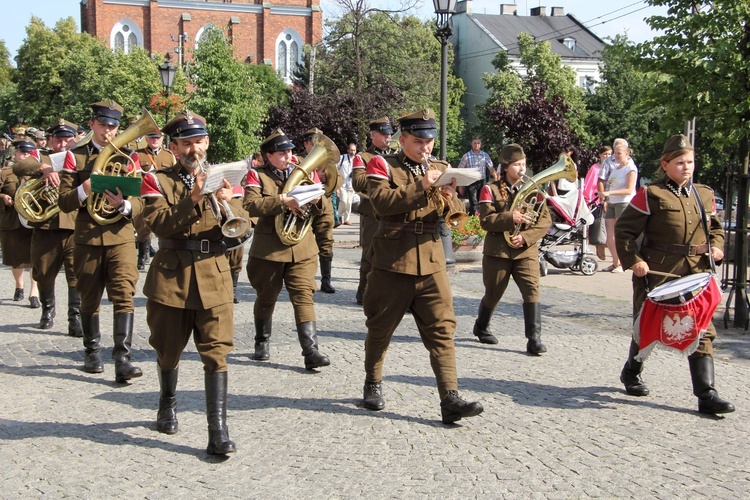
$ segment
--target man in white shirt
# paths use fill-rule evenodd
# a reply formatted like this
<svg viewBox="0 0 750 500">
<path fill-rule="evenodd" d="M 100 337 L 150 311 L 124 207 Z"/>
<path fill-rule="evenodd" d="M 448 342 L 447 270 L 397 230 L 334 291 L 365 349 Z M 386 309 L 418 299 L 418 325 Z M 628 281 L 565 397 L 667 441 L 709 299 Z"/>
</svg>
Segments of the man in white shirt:
<svg viewBox="0 0 750 500">
<path fill-rule="evenodd" d="M 348 146 L 347 154 L 342 155 L 338 165 L 338 169 L 339 173 L 343 179 L 343 184 L 338 192 L 339 198 L 338 212 L 340 221 L 344 225 L 351 225 L 350 219 L 352 210 L 352 206 L 355 193 L 352 183 L 352 163 L 357 153 L 357 147 L 355 143 L 350 143 Z"/>
</svg>

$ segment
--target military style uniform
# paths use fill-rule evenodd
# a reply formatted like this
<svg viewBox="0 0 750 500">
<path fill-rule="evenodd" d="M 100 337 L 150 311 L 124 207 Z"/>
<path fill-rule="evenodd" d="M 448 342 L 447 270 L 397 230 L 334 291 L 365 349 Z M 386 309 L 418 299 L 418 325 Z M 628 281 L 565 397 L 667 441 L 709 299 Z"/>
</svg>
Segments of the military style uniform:
<svg viewBox="0 0 750 500">
<path fill-rule="evenodd" d="M 519 288 L 523 299 L 525 334 L 527 338 L 527 353 L 536 355 L 548 351 L 541 341 L 541 314 L 539 288 L 540 277 L 537 242 L 545 235 L 551 224 L 551 220 L 546 204 L 542 204 L 539 210 L 539 216 L 534 226 L 522 230 L 518 233 L 524 238 L 525 244 L 519 248 L 513 248 L 507 243 L 504 233 L 514 231 L 515 225 L 511 209 L 516 191 L 508 183 L 503 172 L 501 180 L 486 185 L 480 190 L 479 201 L 479 211 L 482 228 L 487 231 L 483 249 L 484 256 L 482 264 L 485 292 L 480 304 L 473 334 L 483 343 L 496 344 L 497 340 L 489 331 L 489 323 L 494 310 L 504 294 L 511 276 Z M 500 154 L 501 169 L 510 164 L 525 158 L 522 148 L 514 143 L 505 147 Z"/>
<path fill-rule="evenodd" d="M 288 177 L 296 167 L 289 166 L 286 170 L 279 170 L 268 163 L 264 166 L 249 170 L 246 180 L 244 206 L 251 217 L 258 217 L 249 254 L 247 268 L 248 278 L 257 295 L 254 307 L 255 329 L 255 352 L 252 359 L 265 360 L 270 358 L 269 345 L 272 328 L 272 317 L 281 287 L 285 285 L 294 309 L 298 337 L 307 369 L 330 365 L 330 360 L 318 351 L 316 320 L 313 299 L 315 288 L 316 259 L 318 248 L 312 233 L 308 231 L 298 244 L 287 245 L 282 242 L 275 228 L 275 219 L 286 208 L 282 205 L 280 193 L 285 189 Z M 291 150 L 294 146 L 283 131 L 277 129 L 264 142 L 261 148 L 264 154 Z M 322 212 L 322 202 L 308 207 L 313 218 Z M 317 172 L 312 172 L 313 180 L 318 181 Z"/>
<path fill-rule="evenodd" d="M 13 268 L 31 268 L 31 258 L 30 253 L 32 230 L 23 226 L 19 219 L 18 213 L 13 204 L 7 206 L 0 202 L 0 243 L 2 247 L 3 264 Z M 20 183 L 19 179 L 14 173 L 11 165 L 0 169 L 0 194 L 5 194 L 14 197 Z"/>
<path fill-rule="evenodd" d="M 142 211 L 142 200 L 138 198 L 129 199 L 130 213 L 109 224 L 103 225 L 94 220 L 85 206 L 88 199 L 79 187 L 90 178 L 94 164 L 101 153 L 100 146 L 93 141 L 68 151 L 61 175 L 59 205 L 62 211 L 67 213 L 77 210 L 74 238 L 74 266 L 78 281 L 77 288 L 81 295 L 81 312 L 85 353 L 84 370 L 90 373 L 100 373 L 104 370 L 99 353 L 100 349 L 99 310 L 102 295 L 106 287 L 114 312 L 114 345 L 112 357 L 115 362 L 115 378 L 119 383 L 141 376 L 142 371 L 130 363 L 134 313 L 133 300 L 138 273 L 136 265 L 135 236 L 131 218 Z M 112 100 L 92 104 L 93 119 L 113 126 L 118 125 L 123 109 Z M 140 177 L 140 166 L 137 154 L 129 153 L 131 160 L 125 168 Z"/>
<path fill-rule="evenodd" d="M 28 222 L 33 229 L 31 248 L 32 277 L 37 281 L 42 309 L 42 315 L 39 326 L 40 329 L 52 329 L 56 312 L 55 293 L 55 281 L 61 267 L 64 268 L 68 289 L 68 335 L 75 337 L 82 337 L 80 305 L 81 301 L 79 292 L 76 290 L 77 280 L 74 269 L 74 232 L 77 209 L 67 213 L 61 211 L 42 222 Z M 16 163 L 13 168 L 18 176 L 34 178 L 42 177 L 41 168 L 45 165 L 53 165 L 48 154 L 42 154 L 41 162 L 31 157 Z M 61 118 L 49 131 L 52 137 L 73 137 L 78 126 Z"/>
<path fill-rule="evenodd" d="M 625 270 L 644 260 L 651 270 L 683 276 L 710 271 L 711 267 L 708 253 L 712 247 L 723 249 L 724 235 L 721 222 L 716 213 L 713 191 L 709 187 L 688 182 L 681 187 L 674 181 L 667 176 L 638 190 L 616 223 L 616 242 L 618 255 Z M 734 411 L 734 405 L 721 399 L 714 388 L 712 342 L 717 337 L 713 324 L 709 324 L 707 332 L 703 335 L 695 352 L 688 357 L 695 396 L 699 397 L 699 412 L 704 413 L 724 413 Z M 645 396 L 650 392 L 639 376 L 644 363 L 634 360 L 640 347 L 632 340 L 629 356 L 621 374 L 621 379 L 630 395 Z M 633 276 L 633 313 L 636 318 L 647 297 L 647 285 L 651 289 L 665 282 L 666 277 L 648 273 L 647 278 Z M 685 136 L 677 135 L 668 140 L 664 148 L 663 162 L 694 150 Z M 702 220 L 703 212 L 708 229 L 709 241 Z"/>
<path fill-rule="evenodd" d="M 421 181 L 425 174 L 422 164 L 414 162 L 402 152 L 395 156 L 374 156 L 367 165 L 368 193 L 373 206 L 380 219 L 369 254 L 372 264 L 364 297 L 364 310 L 366 317 L 364 406 L 373 410 L 381 410 L 385 405 L 382 395 L 383 362 L 393 334 L 407 310 L 412 312 L 423 343 L 429 352 L 431 365 L 435 373 L 444 423 L 452 423 L 460 418 L 479 414 L 482 410 L 480 403 L 467 403 L 459 398 L 453 337 L 456 325 L 449 279 L 446 270 L 446 260 L 438 228 L 439 219 L 444 213 L 439 213 L 434 201 L 423 188 Z M 425 110 L 403 117 L 400 121 L 402 130 L 418 137 L 432 139 L 437 134 L 433 111 Z M 445 203 L 444 212 L 449 208 L 455 211 L 463 211 L 462 203 L 455 196 Z M 445 162 L 430 160 L 433 166 L 442 171 L 449 166 Z"/>
<path fill-rule="evenodd" d="M 368 196 L 368 183 L 366 173 L 366 166 L 374 156 L 386 156 L 396 154 L 390 148 L 386 150 L 380 150 L 372 144 L 366 151 L 356 156 L 353 161 L 352 172 L 352 185 L 354 189 L 360 196 L 360 202 L 357 210 L 360 215 L 360 245 L 362 249 L 360 264 L 358 288 L 356 294 L 356 302 L 362 305 L 364 293 L 367 285 L 367 276 L 372 267 L 369 257 L 369 250 L 378 226 L 377 217 Z M 393 133 L 390 122 L 386 117 L 369 123 L 370 130 L 389 134 Z"/>
</svg>

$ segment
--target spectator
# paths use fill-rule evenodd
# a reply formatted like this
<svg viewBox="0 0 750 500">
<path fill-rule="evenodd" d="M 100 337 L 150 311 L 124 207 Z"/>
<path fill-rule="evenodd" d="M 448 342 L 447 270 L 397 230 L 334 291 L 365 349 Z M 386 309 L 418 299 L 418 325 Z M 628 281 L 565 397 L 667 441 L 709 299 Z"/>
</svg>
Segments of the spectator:
<svg viewBox="0 0 750 500">
<path fill-rule="evenodd" d="M 469 201 L 469 215 L 478 215 L 478 193 L 486 182 L 496 181 L 497 177 L 492 161 L 489 155 L 481 150 L 482 142 L 480 138 L 474 138 L 471 143 L 471 150 L 464 154 L 457 168 L 472 168 L 479 169 L 482 174 L 482 180 L 476 182 L 470 185 L 465 188 L 461 187 L 459 191 L 462 196 L 468 195 Z"/>
</svg>

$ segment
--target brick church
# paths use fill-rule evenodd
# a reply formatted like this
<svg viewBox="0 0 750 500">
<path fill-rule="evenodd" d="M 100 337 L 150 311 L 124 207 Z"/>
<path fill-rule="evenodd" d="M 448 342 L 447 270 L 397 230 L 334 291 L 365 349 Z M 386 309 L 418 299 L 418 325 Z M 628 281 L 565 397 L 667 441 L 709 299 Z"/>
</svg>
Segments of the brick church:
<svg viewBox="0 0 750 500">
<path fill-rule="evenodd" d="M 138 45 L 151 53 L 172 54 L 172 61 L 181 63 L 190 60 L 192 51 L 200 41 L 206 29 L 213 26 L 223 29 L 234 47 L 237 58 L 246 62 L 272 65 L 286 81 L 290 81 L 292 71 L 301 61 L 303 45 L 317 45 L 322 39 L 322 14 L 319 0 L 194 0 L 81 0 L 81 30 L 102 39 L 113 49 L 119 48 L 126 52 Z"/>
</svg>

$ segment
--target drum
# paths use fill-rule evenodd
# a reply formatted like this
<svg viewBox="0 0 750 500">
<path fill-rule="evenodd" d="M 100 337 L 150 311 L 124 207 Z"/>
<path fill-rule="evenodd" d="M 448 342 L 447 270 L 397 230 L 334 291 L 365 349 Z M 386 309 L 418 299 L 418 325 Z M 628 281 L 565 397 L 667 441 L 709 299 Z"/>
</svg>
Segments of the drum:
<svg viewBox="0 0 750 500">
<path fill-rule="evenodd" d="M 698 273 L 679 278 L 665 283 L 655 288 L 646 296 L 653 301 L 664 304 L 682 304 L 699 295 L 709 284 L 712 277 L 711 273 Z"/>
</svg>

